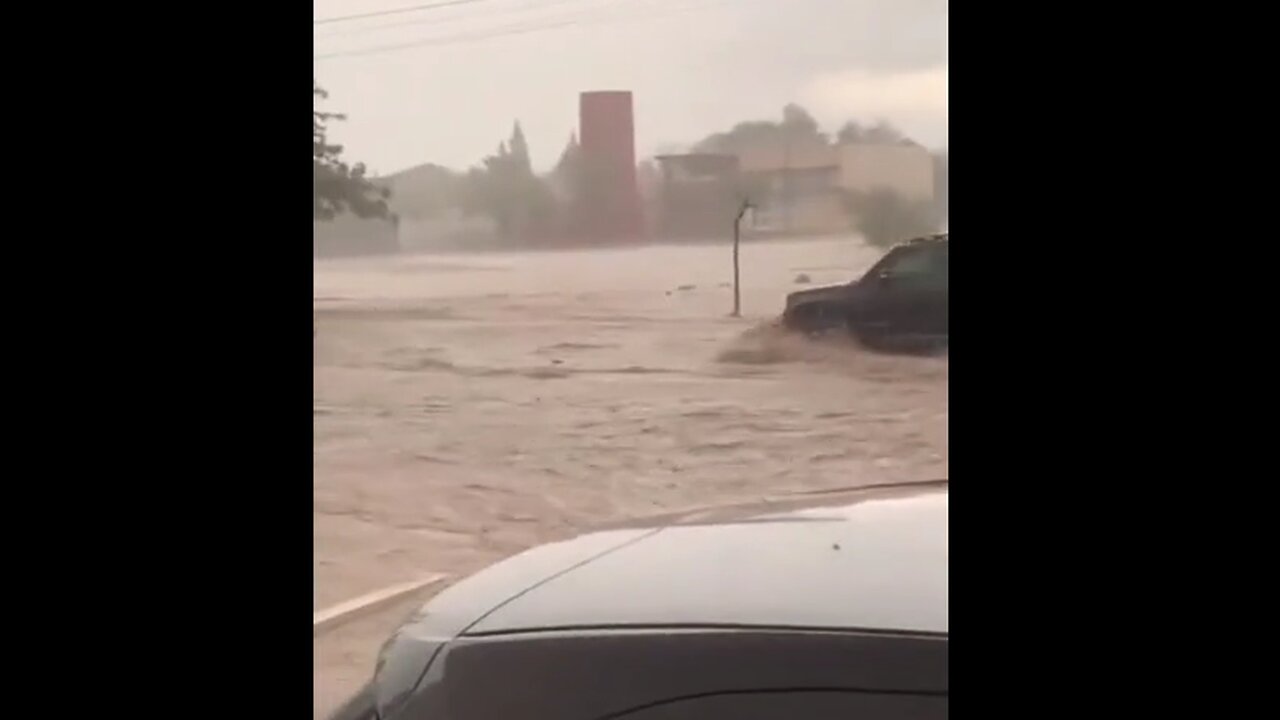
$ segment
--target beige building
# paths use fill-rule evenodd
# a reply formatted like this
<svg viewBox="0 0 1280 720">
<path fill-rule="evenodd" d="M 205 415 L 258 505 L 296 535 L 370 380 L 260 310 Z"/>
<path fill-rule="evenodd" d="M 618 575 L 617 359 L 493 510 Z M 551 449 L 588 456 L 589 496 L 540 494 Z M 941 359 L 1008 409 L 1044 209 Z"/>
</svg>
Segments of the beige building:
<svg viewBox="0 0 1280 720">
<path fill-rule="evenodd" d="M 848 230 L 852 223 L 847 201 L 848 194 L 888 189 L 913 200 L 931 200 L 934 192 L 934 166 L 932 157 L 925 148 L 915 145 L 832 144 L 816 141 L 762 143 L 736 151 L 743 182 L 756 205 L 752 226 L 757 231 L 784 233 L 834 233 Z"/>
<path fill-rule="evenodd" d="M 730 154 L 694 153 L 688 154 L 659 155 L 655 159 L 659 168 L 654 217 L 654 222 L 649 225 L 658 237 L 669 239 L 708 238 L 722 236 L 738 209 L 740 199 L 738 158 Z"/>
</svg>

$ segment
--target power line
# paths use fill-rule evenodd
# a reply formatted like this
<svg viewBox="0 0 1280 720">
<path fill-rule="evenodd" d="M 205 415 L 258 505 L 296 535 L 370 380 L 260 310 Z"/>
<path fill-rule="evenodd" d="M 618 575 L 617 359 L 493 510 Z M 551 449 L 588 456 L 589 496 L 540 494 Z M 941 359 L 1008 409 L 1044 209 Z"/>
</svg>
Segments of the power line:
<svg viewBox="0 0 1280 720">
<path fill-rule="evenodd" d="M 486 40 L 498 37 L 528 34 L 549 30 L 555 30 L 582 25 L 634 20 L 654 19 L 684 11 L 694 11 L 716 6 L 738 4 L 735 0 L 699 4 L 674 8 L 675 13 L 671 12 L 636 16 L 596 17 L 597 23 L 590 23 L 583 19 L 571 19 L 543 25 L 513 26 L 498 29 L 494 32 L 465 34 L 424 38 L 420 40 L 347 51 L 338 51 L 313 56 L 313 60 L 319 60 L 370 55 L 422 47 L 434 47 Z"/>
<path fill-rule="evenodd" d="M 434 17 L 420 18 L 344 29 L 315 35 L 315 39 L 322 39 L 353 36 L 376 31 L 427 24 L 442 25 L 453 22 L 508 15 L 518 15 L 531 11 L 561 7 L 579 0 L 540 0 L 526 4 L 509 8 L 504 8 L 498 13 L 479 13 L 470 15 L 452 16 L 441 18 Z M 612 4 L 621 0 L 604 0 L 600 6 L 586 6 L 581 9 L 596 9 L 606 4 Z"/>
<path fill-rule="evenodd" d="M 513 35 L 527 34 L 533 32 L 568 27 L 583 23 L 579 20 L 570 20 L 547 25 L 527 27 L 511 27 L 488 33 L 479 33 L 427 38 L 421 40 L 397 44 L 379 46 L 351 51 L 340 51 L 313 56 L 314 61 L 342 57 L 352 57 L 390 52 L 411 48 L 447 45 Z"/>
<path fill-rule="evenodd" d="M 488 0 L 446 0 L 444 1 L 377 11 L 313 20 L 313 25 L 318 25 L 370 18 L 426 10 L 484 2 Z"/>
</svg>

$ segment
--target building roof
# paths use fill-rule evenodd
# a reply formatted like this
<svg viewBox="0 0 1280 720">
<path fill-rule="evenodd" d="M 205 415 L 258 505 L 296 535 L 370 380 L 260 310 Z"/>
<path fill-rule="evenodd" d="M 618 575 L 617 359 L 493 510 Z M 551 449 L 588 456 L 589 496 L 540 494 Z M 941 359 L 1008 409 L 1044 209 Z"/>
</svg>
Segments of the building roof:
<svg viewBox="0 0 1280 720">
<path fill-rule="evenodd" d="M 687 154 L 665 154 L 654 157 L 665 169 L 677 169 L 685 174 L 713 176 L 736 172 L 739 167 L 739 161 L 736 155 L 717 153 L 691 153 Z"/>
</svg>

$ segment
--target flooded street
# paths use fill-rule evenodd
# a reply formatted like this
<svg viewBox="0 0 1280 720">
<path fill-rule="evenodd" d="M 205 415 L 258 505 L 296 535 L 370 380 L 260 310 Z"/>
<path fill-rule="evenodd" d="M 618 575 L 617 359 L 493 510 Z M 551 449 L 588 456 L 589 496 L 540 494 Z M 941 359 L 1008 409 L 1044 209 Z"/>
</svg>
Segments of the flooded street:
<svg viewBox="0 0 1280 720">
<path fill-rule="evenodd" d="M 862 352 L 841 339 L 817 344 L 782 336 L 768 327 L 801 272 L 816 286 L 849 281 L 881 254 L 849 239 L 747 244 L 742 249 L 743 318 L 728 318 L 732 305 L 730 251 L 727 246 L 648 247 L 639 249 L 467 256 L 421 256 L 315 262 L 314 466 L 315 555 L 318 604 L 324 606 L 432 572 L 467 573 L 531 545 L 567 536 L 599 523 L 711 503 L 753 499 L 782 492 L 947 476 L 947 358 L 893 357 Z M 364 679 L 383 628 L 316 645 L 317 712 Z"/>
</svg>

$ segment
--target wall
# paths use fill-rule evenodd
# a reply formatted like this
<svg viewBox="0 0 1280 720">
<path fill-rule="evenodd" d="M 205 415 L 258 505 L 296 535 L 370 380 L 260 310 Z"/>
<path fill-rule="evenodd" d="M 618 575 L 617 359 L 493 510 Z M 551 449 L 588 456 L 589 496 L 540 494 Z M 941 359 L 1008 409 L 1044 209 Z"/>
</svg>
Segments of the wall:
<svg viewBox="0 0 1280 720">
<path fill-rule="evenodd" d="M 780 168 L 744 173 L 744 185 L 757 209 L 753 220 L 755 229 L 762 232 L 791 233 L 821 233 L 838 232 L 849 227 L 849 218 L 842 199 L 839 186 L 840 168 L 833 165 L 817 165 L 823 158 L 820 153 L 809 154 L 808 167 L 789 166 L 785 171 Z"/>
<path fill-rule="evenodd" d="M 835 147 L 821 142 L 792 139 L 788 141 L 762 142 L 746 147 L 740 147 L 735 152 L 739 160 L 740 169 L 744 172 L 767 171 L 779 170 L 783 168 L 802 169 L 832 166 L 838 164 L 838 158 Z"/>
<path fill-rule="evenodd" d="M 735 156 L 722 154 L 659 155 L 660 178 L 659 212 L 652 228 L 657 235 L 665 239 L 689 238 L 706 239 L 728 237 L 731 233 L 733 219 L 737 213 L 740 200 L 737 184 L 738 174 L 738 161 Z"/>
<path fill-rule="evenodd" d="M 849 215 L 839 195 L 833 192 L 793 197 L 785 205 L 780 201 L 764 203 L 754 209 L 751 219 L 752 230 L 764 233 L 799 234 L 821 234 L 841 232 L 850 229 Z"/>
</svg>

